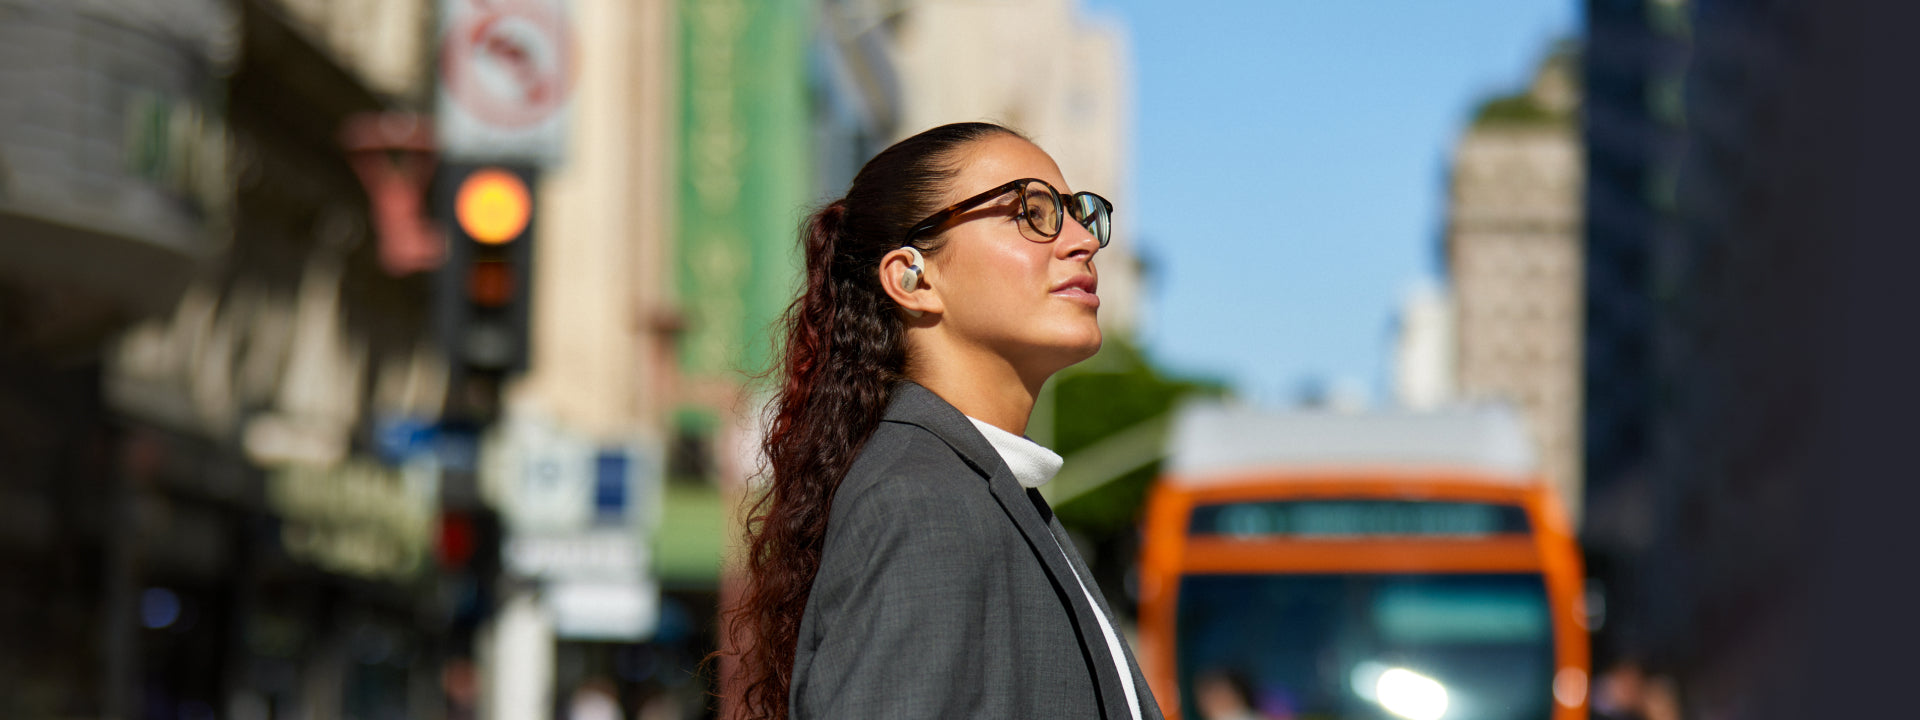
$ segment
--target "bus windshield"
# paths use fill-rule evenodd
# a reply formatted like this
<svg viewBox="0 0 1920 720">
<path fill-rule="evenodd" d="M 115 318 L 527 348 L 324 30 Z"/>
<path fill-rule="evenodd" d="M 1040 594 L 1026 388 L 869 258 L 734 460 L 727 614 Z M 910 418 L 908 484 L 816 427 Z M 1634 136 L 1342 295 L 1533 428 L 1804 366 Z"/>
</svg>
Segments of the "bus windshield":
<svg viewBox="0 0 1920 720">
<path fill-rule="evenodd" d="M 1208 720 L 1196 703 L 1196 681 L 1212 690 L 1228 678 L 1259 718 L 1308 720 L 1477 718 L 1487 720 L 1546 720 L 1552 714 L 1552 630 L 1542 576 L 1523 574 L 1192 575 L 1179 584 L 1176 653 L 1183 718 Z"/>
</svg>

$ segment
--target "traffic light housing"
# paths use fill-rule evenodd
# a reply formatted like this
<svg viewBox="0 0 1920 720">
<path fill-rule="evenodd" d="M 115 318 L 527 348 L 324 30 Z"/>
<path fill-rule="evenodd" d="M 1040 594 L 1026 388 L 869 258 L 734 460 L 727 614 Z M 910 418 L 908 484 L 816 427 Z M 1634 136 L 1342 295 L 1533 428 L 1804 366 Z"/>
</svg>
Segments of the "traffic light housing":
<svg viewBox="0 0 1920 720">
<path fill-rule="evenodd" d="M 435 181 L 435 208 L 448 232 L 447 262 L 441 268 L 436 291 L 437 327 L 451 367 L 450 415 L 484 421 L 493 417 L 500 379 L 527 368 L 535 211 L 535 173 L 530 167 L 498 164 L 445 163 Z"/>
</svg>

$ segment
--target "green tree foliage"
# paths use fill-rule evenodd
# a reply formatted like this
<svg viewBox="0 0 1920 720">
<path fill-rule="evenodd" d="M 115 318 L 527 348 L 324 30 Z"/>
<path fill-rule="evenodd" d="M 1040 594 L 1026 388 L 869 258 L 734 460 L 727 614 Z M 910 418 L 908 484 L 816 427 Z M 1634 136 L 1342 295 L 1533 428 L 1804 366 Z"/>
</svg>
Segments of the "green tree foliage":
<svg viewBox="0 0 1920 720">
<path fill-rule="evenodd" d="M 1226 394 L 1225 385 L 1219 381 L 1168 377 L 1153 367 L 1139 349 L 1126 341 L 1109 337 L 1100 353 L 1079 370 L 1056 377 L 1053 393 L 1054 411 L 1053 443 L 1055 451 L 1072 462 L 1076 453 L 1133 426 L 1171 412 L 1180 402 L 1193 397 L 1220 397 Z M 1147 493 L 1162 464 L 1157 461 L 1141 467 L 1055 507 L 1061 522 L 1076 531 L 1096 539 L 1114 536 L 1136 522 Z"/>
<path fill-rule="evenodd" d="M 1539 104 L 1530 94 L 1522 93 L 1487 100 L 1476 110 L 1473 122 L 1475 126 L 1498 125 L 1550 125 L 1566 122 L 1567 118 Z"/>
</svg>

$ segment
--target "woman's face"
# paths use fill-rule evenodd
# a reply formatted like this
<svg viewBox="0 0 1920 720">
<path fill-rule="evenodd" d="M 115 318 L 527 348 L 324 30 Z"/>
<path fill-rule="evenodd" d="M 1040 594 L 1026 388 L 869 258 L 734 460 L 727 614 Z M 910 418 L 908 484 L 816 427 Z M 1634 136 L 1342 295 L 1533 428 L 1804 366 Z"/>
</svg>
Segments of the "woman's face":
<svg viewBox="0 0 1920 720">
<path fill-rule="evenodd" d="M 961 214 L 960 221 L 945 232 L 936 254 L 928 256 L 928 280 L 943 305 L 940 323 L 960 341 L 994 352 L 1024 371 L 1048 374 L 1092 356 L 1101 344 L 1101 333 L 1097 321 L 1097 275 L 1092 261 L 1100 246 L 1090 231 L 1068 217 L 1057 238 L 1048 239 L 1031 228 L 1019 215 L 1020 193 L 1014 192 Z M 954 203 L 1018 178 L 1037 178 L 1048 182 L 1064 196 L 1073 192 L 1048 154 L 1024 139 L 1003 135 L 972 143 L 961 151 L 959 172 L 943 203 Z"/>
</svg>

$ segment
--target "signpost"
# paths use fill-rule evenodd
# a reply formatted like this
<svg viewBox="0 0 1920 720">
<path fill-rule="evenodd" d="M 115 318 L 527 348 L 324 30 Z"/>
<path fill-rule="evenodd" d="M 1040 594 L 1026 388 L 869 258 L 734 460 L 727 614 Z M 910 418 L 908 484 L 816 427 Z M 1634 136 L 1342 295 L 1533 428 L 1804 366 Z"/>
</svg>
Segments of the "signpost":
<svg viewBox="0 0 1920 720">
<path fill-rule="evenodd" d="M 637 641 L 651 637 L 658 619 L 659 587 L 653 576 L 649 537 L 655 524 L 661 489 L 659 451 L 642 441 L 598 441 L 567 430 L 550 420 L 525 411 L 505 414 L 489 441 L 489 455 L 481 467 L 482 480 L 504 514 L 508 532 L 502 558 L 507 572 L 540 582 L 544 608 L 552 619 L 556 634 L 563 639 Z"/>
<path fill-rule="evenodd" d="M 546 168 L 563 162 L 576 68 L 574 39 L 565 0 L 441 0 L 442 27 L 439 58 L 441 79 L 436 102 L 437 133 L 444 157 L 479 162 L 518 162 Z"/>
</svg>

